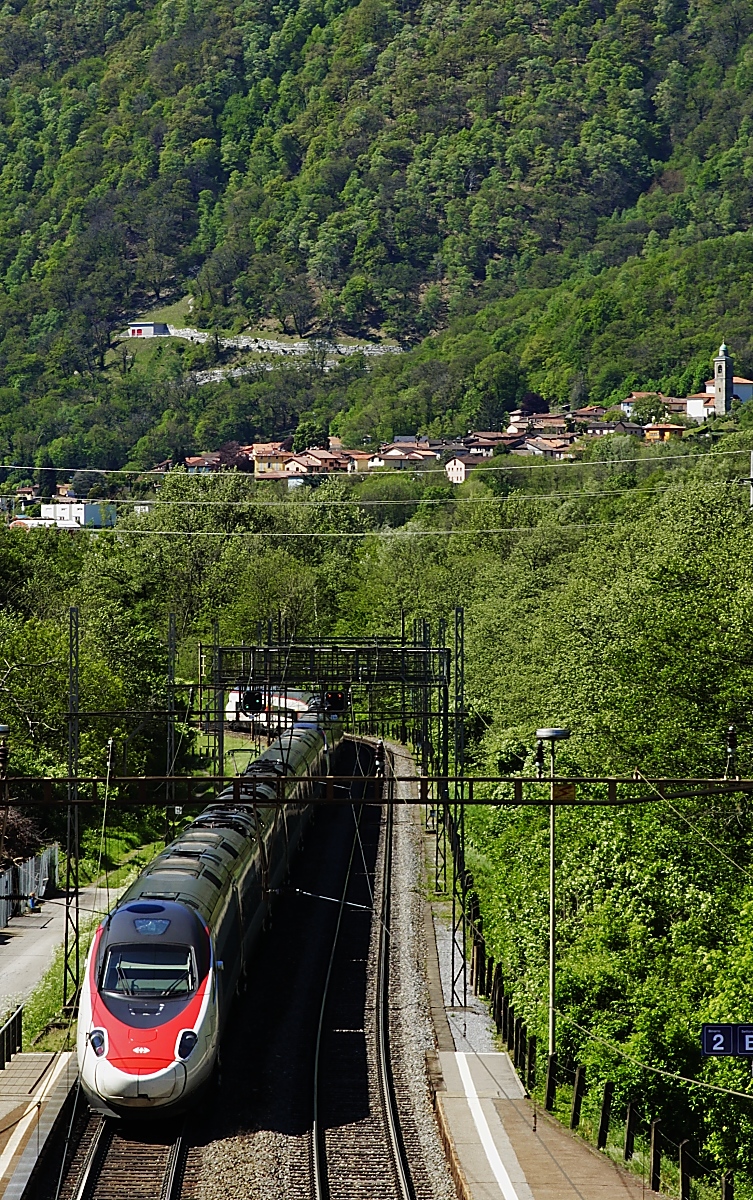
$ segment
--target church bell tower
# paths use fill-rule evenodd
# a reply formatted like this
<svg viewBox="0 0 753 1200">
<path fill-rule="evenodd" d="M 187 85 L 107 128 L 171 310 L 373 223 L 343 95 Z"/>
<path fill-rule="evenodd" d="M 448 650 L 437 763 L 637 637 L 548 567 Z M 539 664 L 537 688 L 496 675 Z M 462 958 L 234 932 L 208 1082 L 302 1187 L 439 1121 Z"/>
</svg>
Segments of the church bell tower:
<svg viewBox="0 0 753 1200">
<path fill-rule="evenodd" d="M 718 354 L 714 360 L 714 412 L 718 417 L 730 411 L 733 391 L 733 361 L 724 342 L 720 346 Z"/>
</svg>

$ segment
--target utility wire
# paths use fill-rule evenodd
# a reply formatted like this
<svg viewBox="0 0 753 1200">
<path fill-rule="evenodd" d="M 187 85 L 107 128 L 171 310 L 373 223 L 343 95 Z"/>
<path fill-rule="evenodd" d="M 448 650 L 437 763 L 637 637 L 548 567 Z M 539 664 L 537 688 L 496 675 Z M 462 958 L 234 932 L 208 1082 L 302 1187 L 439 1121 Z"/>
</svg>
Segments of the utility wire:
<svg viewBox="0 0 753 1200">
<path fill-rule="evenodd" d="M 655 466 L 668 461 L 685 460 L 741 455 L 749 456 L 750 450 L 740 449 L 671 455 L 658 455 L 654 458 L 644 456 L 629 458 L 548 462 L 487 467 L 490 471 L 512 471 L 545 469 L 552 466 L 577 467 L 617 467 L 630 463 L 642 463 Z M 69 466 L 63 467 L 0 463 L 0 470 L 17 470 L 30 472 L 49 471 L 68 473 L 83 472 L 105 476 L 110 475 L 126 475 L 144 477 L 155 476 L 164 478 L 171 473 L 153 469 L 142 470 L 113 468 L 97 468 L 86 466 Z M 405 469 L 398 468 L 394 469 L 377 468 L 338 473 L 346 477 L 358 476 L 371 477 L 384 477 L 388 475 L 405 475 Z M 227 478 L 228 472 L 222 471 L 191 475 L 175 466 L 174 470 L 179 476 L 199 480 L 212 480 L 218 478 Z M 409 470 L 423 474 L 445 473 L 445 467 L 424 467 L 419 463 Z M 247 472 L 236 472 L 233 477 L 260 483 L 260 477 Z"/>
<path fill-rule="evenodd" d="M 637 487 L 591 491 L 583 488 L 562 492 L 550 492 L 538 494 L 513 493 L 499 496 L 449 496 L 444 498 L 398 497 L 379 499 L 330 499 L 306 501 L 303 508 L 347 506 L 355 508 L 399 504 L 431 505 L 460 504 L 487 504 L 524 501 L 530 503 L 554 499 L 595 498 L 629 495 L 642 496 L 672 492 L 675 485 L 646 488 Z M 268 501 L 255 499 L 241 500 L 226 500 L 138 498 L 98 499 L 92 502 L 129 506 L 147 505 L 151 508 L 159 506 L 194 507 L 291 508 L 291 500 Z M 719 488 L 737 488 L 740 484 L 735 480 L 718 482 L 710 485 Z"/>
<path fill-rule="evenodd" d="M 591 1040 L 598 1042 L 605 1046 L 626 1060 L 643 1069 L 654 1073 L 663 1077 L 676 1080 L 719 1093 L 729 1095 L 748 1100 L 753 1100 L 753 1094 L 732 1089 L 695 1079 L 645 1063 L 624 1051 L 617 1045 L 598 1035 L 591 1032 L 558 1009 L 559 1015 L 568 1023 L 584 1034 Z"/>
<path fill-rule="evenodd" d="M 490 535 L 541 530 L 550 532 L 568 529 L 586 529 L 611 528 L 621 524 L 616 521 L 582 523 L 559 523 L 548 525 L 530 525 L 493 528 L 407 529 L 383 529 L 356 532 L 310 531 L 299 532 L 277 531 L 273 529 L 241 531 L 134 529 L 116 528 L 90 529 L 94 535 L 113 534 L 119 537 L 132 536 L 167 536 L 185 538 L 199 537 L 242 538 L 250 537 L 265 538 L 342 538 L 361 539 L 377 537 L 410 538 L 414 537 Z"/>
<path fill-rule="evenodd" d="M 753 873 L 746 867 L 732 859 L 726 851 L 709 837 L 695 824 L 662 795 L 658 788 L 647 779 L 637 768 L 635 774 L 644 781 L 671 810 L 676 815 L 697 833 L 699 837 L 719 853 L 733 866 L 742 873 L 753 880 Z"/>
</svg>

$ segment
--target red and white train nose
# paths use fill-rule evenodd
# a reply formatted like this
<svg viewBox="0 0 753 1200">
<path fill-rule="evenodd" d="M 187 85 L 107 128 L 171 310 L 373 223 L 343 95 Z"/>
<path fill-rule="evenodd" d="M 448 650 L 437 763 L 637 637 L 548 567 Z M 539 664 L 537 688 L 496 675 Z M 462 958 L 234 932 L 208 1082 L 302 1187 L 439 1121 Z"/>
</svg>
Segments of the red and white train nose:
<svg viewBox="0 0 753 1200">
<path fill-rule="evenodd" d="M 136 902 L 117 910 L 97 931 L 86 965 L 80 1004 L 77 1048 L 82 1087 L 95 1108 L 106 1111 L 128 1111 L 172 1107 L 210 1078 L 216 1054 L 217 1028 L 216 999 L 209 933 L 190 910 L 176 902 L 152 903 Z"/>
</svg>

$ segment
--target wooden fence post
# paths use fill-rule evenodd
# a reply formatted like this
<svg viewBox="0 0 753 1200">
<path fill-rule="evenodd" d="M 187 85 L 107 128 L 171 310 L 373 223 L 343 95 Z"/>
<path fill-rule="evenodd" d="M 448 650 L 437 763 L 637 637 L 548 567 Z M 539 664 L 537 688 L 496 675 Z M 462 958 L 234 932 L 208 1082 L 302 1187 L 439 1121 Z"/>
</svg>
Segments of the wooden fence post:
<svg viewBox="0 0 753 1200">
<path fill-rule="evenodd" d="M 557 1054 L 548 1055 L 545 1099 L 545 1109 L 550 1112 L 555 1106 L 556 1090 Z"/>
<path fill-rule="evenodd" d="M 625 1130 L 624 1150 L 623 1155 L 625 1161 L 630 1161 L 633 1156 L 634 1150 L 635 1128 L 637 1120 L 637 1110 L 633 1102 L 629 1102 L 627 1106 Z"/>
<path fill-rule="evenodd" d="M 614 1085 L 613 1081 L 606 1081 L 604 1087 L 604 1092 L 602 1101 L 598 1133 L 597 1138 L 597 1149 L 601 1150 L 606 1147 L 608 1139 Z"/>
<path fill-rule="evenodd" d="M 485 942 L 483 938 L 479 937 L 477 943 L 476 970 L 474 984 L 476 994 L 483 996 L 485 993 L 486 971 Z"/>
<path fill-rule="evenodd" d="M 522 1082 L 525 1084 L 526 1073 L 527 1037 L 527 1027 L 524 1021 L 520 1029 L 518 1051 L 518 1067 Z"/>
<path fill-rule="evenodd" d="M 485 995 L 492 997 L 492 995 L 494 984 L 494 972 L 495 966 L 493 957 L 489 956 L 487 963 L 487 971 L 486 980 Z"/>
<path fill-rule="evenodd" d="M 514 1030 L 513 1063 L 516 1068 L 520 1065 L 520 1059 L 521 1033 L 523 1025 L 523 1021 L 522 1017 L 516 1017 L 515 1021 Z"/>
<path fill-rule="evenodd" d="M 536 1080 L 536 1063 L 537 1037 L 533 1035 L 529 1038 L 528 1047 L 527 1085 L 529 1093 L 535 1088 Z"/>
<path fill-rule="evenodd" d="M 679 1145 L 679 1162 L 680 1184 L 680 1200 L 691 1200 L 690 1181 L 689 1144 L 689 1139 L 683 1139 Z"/>
<path fill-rule="evenodd" d="M 661 1122 L 658 1118 L 651 1121 L 650 1134 L 649 1186 L 651 1190 L 658 1192 L 660 1190 L 661 1172 L 660 1126 Z"/>
<path fill-rule="evenodd" d="M 515 1020 L 516 1022 L 514 1005 L 510 1004 L 508 1007 L 507 1018 L 507 1029 L 505 1041 L 509 1051 L 514 1051 L 514 1042 Z"/>
<path fill-rule="evenodd" d="M 582 1101 L 586 1083 L 586 1070 L 585 1066 L 578 1065 L 576 1069 L 570 1119 L 570 1129 L 577 1129 L 579 1125 Z"/>
<path fill-rule="evenodd" d="M 507 1045 L 507 1029 L 508 1019 L 509 999 L 504 993 L 501 999 L 501 1014 L 500 1031 L 503 1042 Z"/>
</svg>

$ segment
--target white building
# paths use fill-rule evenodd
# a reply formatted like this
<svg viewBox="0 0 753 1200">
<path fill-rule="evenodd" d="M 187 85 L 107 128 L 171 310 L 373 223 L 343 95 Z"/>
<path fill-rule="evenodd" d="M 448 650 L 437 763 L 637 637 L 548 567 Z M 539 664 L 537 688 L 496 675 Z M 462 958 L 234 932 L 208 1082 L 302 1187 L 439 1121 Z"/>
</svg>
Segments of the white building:
<svg viewBox="0 0 753 1200">
<path fill-rule="evenodd" d="M 41 519 L 59 527 L 69 528 L 73 525 L 83 528 L 106 528 L 115 526 L 117 518 L 116 504 L 94 501 L 73 501 L 42 504 L 40 508 Z"/>
<path fill-rule="evenodd" d="M 456 455 L 449 459 L 445 465 L 445 469 L 448 480 L 454 484 L 461 484 L 465 482 L 471 470 L 478 465 L 478 456 L 467 455 Z"/>
<path fill-rule="evenodd" d="M 142 337 L 169 336 L 169 328 L 167 324 L 162 322 L 148 321 L 134 321 L 129 324 L 128 333 L 129 337 Z"/>
</svg>

